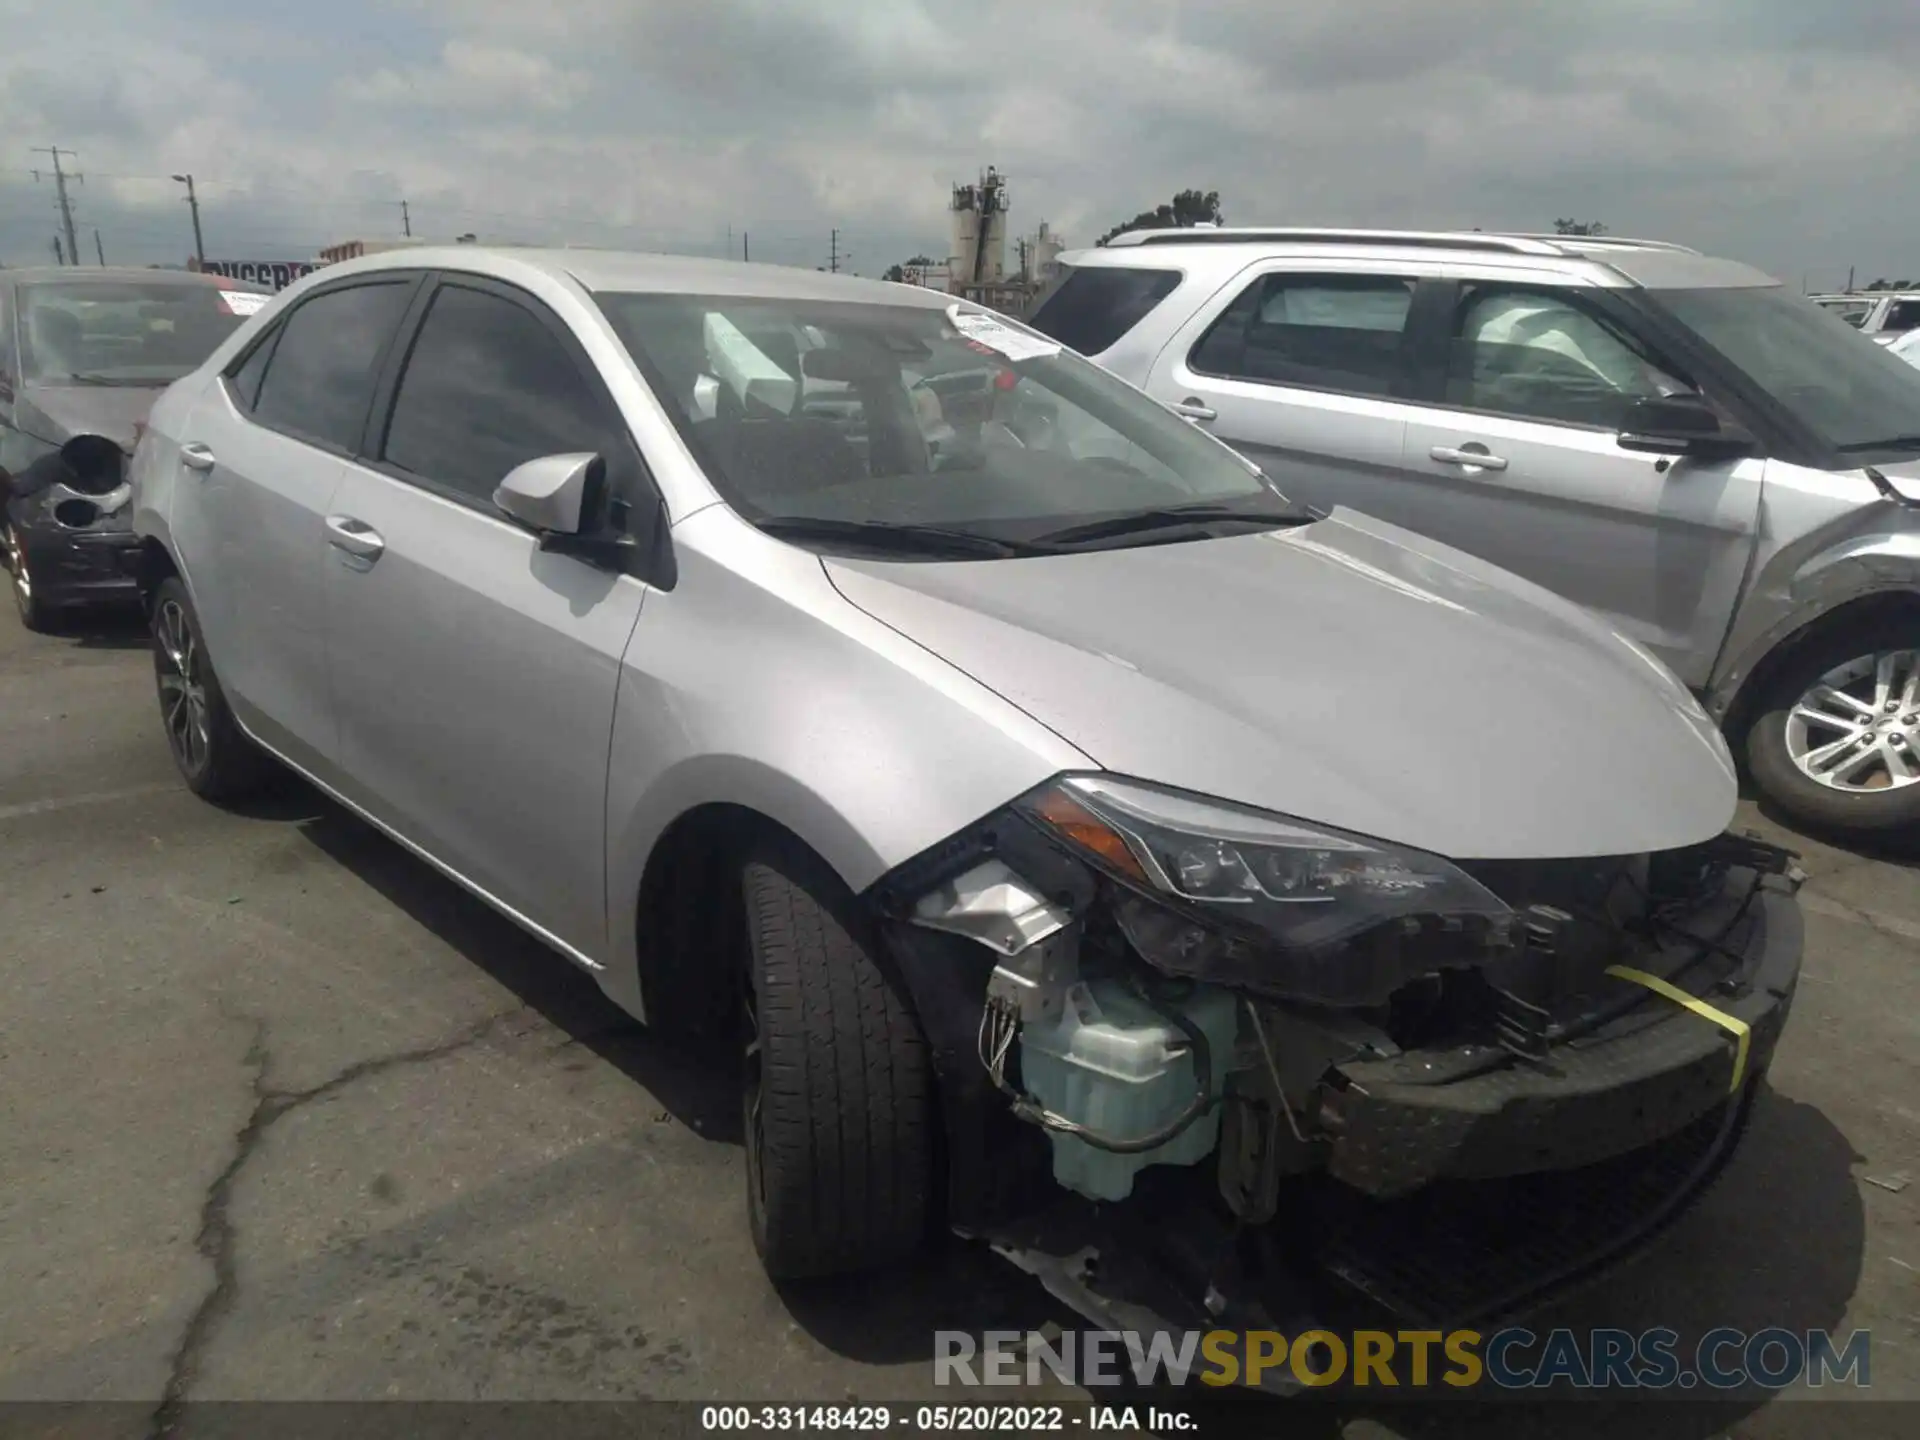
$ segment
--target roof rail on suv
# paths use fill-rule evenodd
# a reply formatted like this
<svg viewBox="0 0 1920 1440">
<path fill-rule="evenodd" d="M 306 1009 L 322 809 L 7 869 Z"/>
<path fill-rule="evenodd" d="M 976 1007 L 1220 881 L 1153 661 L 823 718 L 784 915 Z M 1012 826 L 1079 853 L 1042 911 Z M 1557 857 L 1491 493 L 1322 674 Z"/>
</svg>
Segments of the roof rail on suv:
<svg viewBox="0 0 1920 1440">
<path fill-rule="evenodd" d="M 1551 243 L 1557 242 L 1564 249 L 1616 248 L 1652 250 L 1695 255 L 1703 253 L 1694 248 L 1674 242 L 1608 235 L 1566 235 L 1519 232 L 1517 238 L 1536 239 Z"/>
<path fill-rule="evenodd" d="M 1408 247 L 1489 251 L 1542 256 L 1566 256 L 1597 249 L 1640 249 L 1692 254 L 1701 253 L 1678 243 L 1611 236 L 1566 236 L 1528 233 L 1450 232 L 1326 228 L 1197 226 L 1177 228 L 1148 229 L 1126 232 L 1106 242 L 1111 247 L 1186 244 L 1310 243 L 1373 244 Z"/>
<path fill-rule="evenodd" d="M 1561 255 L 1565 251 L 1536 237 L 1516 236 L 1479 232 L 1437 232 L 1325 228 L 1198 226 L 1125 232 L 1106 242 L 1109 247 L 1179 244 L 1240 244 L 1270 242 L 1380 244 L 1429 248 L 1483 250 L 1536 255 Z"/>
</svg>

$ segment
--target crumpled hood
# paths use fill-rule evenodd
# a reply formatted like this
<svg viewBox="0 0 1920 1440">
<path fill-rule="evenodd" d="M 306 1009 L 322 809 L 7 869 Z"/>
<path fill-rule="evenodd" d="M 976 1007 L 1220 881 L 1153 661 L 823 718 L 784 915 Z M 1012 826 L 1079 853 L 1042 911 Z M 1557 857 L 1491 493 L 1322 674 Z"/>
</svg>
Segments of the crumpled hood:
<svg viewBox="0 0 1920 1440">
<path fill-rule="evenodd" d="M 1342 510 L 1311 526 L 1225 539 L 1006 561 L 935 563 L 829 558 L 825 567 L 843 596 L 1020 706 L 1108 770 L 1462 858 L 1537 858 L 1629 854 L 1699 842 L 1726 828 L 1738 797 L 1732 762 L 1714 725 L 1672 674 L 1575 606 L 1496 567 L 1372 518 Z"/>
<path fill-rule="evenodd" d="M 97 434 L 113 441 L 130 454 L 136 442 L 136 424 L 143 422 L 167 386 L 53 386 L 35 384 L 24 387 L 17 400 L 20 427 L 46 443 L 59 444 L 80 434 Z"/>
</svg>

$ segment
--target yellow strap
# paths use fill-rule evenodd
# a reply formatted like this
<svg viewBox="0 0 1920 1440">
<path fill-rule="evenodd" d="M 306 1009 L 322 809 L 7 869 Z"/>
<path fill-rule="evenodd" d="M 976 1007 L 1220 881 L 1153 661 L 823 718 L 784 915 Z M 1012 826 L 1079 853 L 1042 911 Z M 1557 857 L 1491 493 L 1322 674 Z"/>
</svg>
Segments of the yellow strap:
<svg viewBox="0 0 1920 1440">
<path fill-rule="evenodd" d="M 1630 967 L 1617 965 L 1608 967 L 1605 973 L 1639 985 L 1683 1007 L 1735 1037 L 1736 1047 L 1730 1093 L 1737 1093 L 1743 1080 L 1749 1048 L 1750 1028 L 1747 1023 L 1680 989 L 1664 979 Z"/>
</svg>

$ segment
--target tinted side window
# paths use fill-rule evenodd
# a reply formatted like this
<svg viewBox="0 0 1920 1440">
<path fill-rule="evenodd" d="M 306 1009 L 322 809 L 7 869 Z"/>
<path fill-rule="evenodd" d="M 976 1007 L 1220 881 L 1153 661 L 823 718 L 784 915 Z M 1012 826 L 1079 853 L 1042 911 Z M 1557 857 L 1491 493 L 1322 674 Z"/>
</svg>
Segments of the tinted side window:
<svg viewBox="0 0 1920 1440">
<path fill-rule="evenodd" d="M 405 280 L 362 285 L 323 293 L 301 303 L 283 323 L 253 410 L 258 420 L 346 451 L 357 451 L 384 346 L 400 320 L 411 293 L 411 282 Z"/>
<path fill-rule="evenodd" d="M 1465 286 L 1455 316 L 1446 383 L 1446 403 L 1482 411 L 1562 423 L 1618 429 L 1629 401 L 1690 392 L 1693 386 L 1659 361 L 1623 330 L 1568 297 L 1551 292 L 1486 285 Z"/>
<path fill-rule="evenodd" d="M 1102 266 L 1074 268 L 1028 321 L 1032 327 L 1082 354 L 1095 355 L 1105 351 L 1144 320 L 1180 283 L 1181 273 L 1173 270 Z"/>
<path fill-rule="evenodd" d="M 1896 301 L 1891 307 L 1886 320 L 1882 328 L 1894 332 L 1903 332 L 1920 327 L 1920 301 L 1912 300 Z"/>
<path fill-rule="evenodd" d="M 16 382 L 15 356 L 11 291 L 7 285 L 0 283 L 0 383 L 10 386 Z"/>
<path fill-rule="evenodd" d="M 1411 277 L 1287 275 L 1266 276 L 1250 285 L 1204 335 L 1189 357 L 1190 367 L 1200 373 L 1287 386 L 1382 396 L 1391 394 L 1402 367 L 1401 351 L 1415 283 Z"/>
<path fill-rule="evenodd" d="M 509 471 L 527 460 L 555 453 L 596 451 L 613 459 L 615 440 L 602 403 L 558 338 L 525 306 L 492 293 L 451 285 L 435 294 L 400 381 L 386 435 L 383 459 L 404 471 L 486 502 Z"/>
<path fill-rule="evenodd" d="M 244 409 L 252 409 L 257 401 L 261 383 L 282 327 L 276 327 L 253 346 L 237 367 L 230 368 L 227 377 L 227 383 L 237 403 Z"/>
</svg>

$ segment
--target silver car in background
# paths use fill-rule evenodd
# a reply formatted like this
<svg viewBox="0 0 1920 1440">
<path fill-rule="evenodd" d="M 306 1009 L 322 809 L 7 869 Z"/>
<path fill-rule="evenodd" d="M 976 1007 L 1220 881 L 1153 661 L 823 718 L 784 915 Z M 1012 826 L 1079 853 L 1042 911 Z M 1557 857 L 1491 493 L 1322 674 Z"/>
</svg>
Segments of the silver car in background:
<svg viewBox="0 0 1920 1440">
<path fill-rule="evenodd" d="M 1799 973 L 1799 917 L 1784 853 L 1728 836 L 1736 778 L 1708 715 L 1656 660 L 1571 603 L 1467 555 L 1350 511 L 1311 515 L 1239 455 L 1045 337 L 930 292 L 807 272 L 671 258 L 463 247 L 349 261 L 287 290 L 157 406 L 133 467 L 161 717 L 180 772 L 199 794 L 231 798 L 286 764 L 550 944 L 650 1026 L 701 1036 L 743 1070 L 748 1215 L 773 1276 L 827 1275 L 903 1258 L 939 1225 L 988 1238 L 1089 1314 L 1113 1316 L 1087 1255 L 1164 1268 L 1173 1323 L 1223 1292 L 1233 1316 L 1294 1315 L 1313 1275 L 1455 1321 L 1522 1306 L 1642 1240 L 1725 1163 L 1771 1056 Z M 1398 1209 L 1437 1179 L 1492 1188 L 1449 1249 L 1464 1265 L 1436 1288 L 1435 1235 Z M 1269 1266 L 1239 1277 L 1191 1267 L 1238 1231 L 1265 1236 Z M 1499 1216 L 1542 1215 L 1520 1244 Z"/>
<path fill-rule="evenodd" d="M 1032 322 L 1265 465 L 1286 467 L 1287 493 L 1304 504 L 1350 506 L 1475 554 L 1554 589 L 1653 652 L 1702 697 L 1773 802 L 1802 822 L 1861 834 L 1920 825 L 1920 375 L 1813 302 L 1748 266 L 1660 242 L 1621 238 L 1249 228 L 1129 232 L 1102 248 L 1063 255 L 1064 277 Z"/>
</svg>

